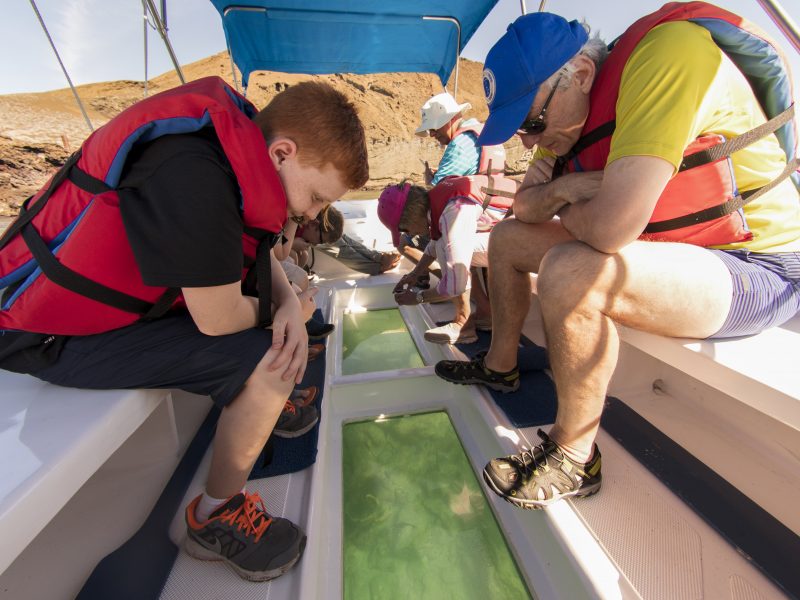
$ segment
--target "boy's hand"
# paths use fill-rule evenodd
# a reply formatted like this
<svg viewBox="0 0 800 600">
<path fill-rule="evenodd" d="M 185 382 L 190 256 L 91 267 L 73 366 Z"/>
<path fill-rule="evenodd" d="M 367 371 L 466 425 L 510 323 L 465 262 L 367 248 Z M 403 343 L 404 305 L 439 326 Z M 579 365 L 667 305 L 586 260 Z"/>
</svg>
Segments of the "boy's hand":
<svg viewBox="0 0 800 600">
<path fill-rule="evenodd" d="M 313 303 L 313 296 L 318 292 L 318 288 L 309 288 L 300 294 L 289 299 L 277 307 L 272 323 L 273 339 L 272 346 L 266 356 L 266 365 L 270 371 L 281 371 L 281 378 L 285 381 L 294 378 L 295 383 L 300 383 L 303 377 L 307 363 L 308 345 L 308 339 L 303 316 L 305 307 L 309 302 Z"/>
</svg>

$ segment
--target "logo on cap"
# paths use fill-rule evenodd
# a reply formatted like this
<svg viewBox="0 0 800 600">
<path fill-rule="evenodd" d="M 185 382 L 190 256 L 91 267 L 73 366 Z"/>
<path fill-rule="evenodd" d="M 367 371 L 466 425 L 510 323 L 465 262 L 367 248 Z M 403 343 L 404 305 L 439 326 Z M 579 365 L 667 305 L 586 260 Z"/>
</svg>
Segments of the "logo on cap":
<svg viewBox="0 0 800 600">
<path fill-rule="evenodd" d="M 495 99 L 496 89 L 496 81 L 495 76 L 492 70 L 487 68 L 483 70 L 483 86 L 487 104 L 491 105 Z"/>
</svg>

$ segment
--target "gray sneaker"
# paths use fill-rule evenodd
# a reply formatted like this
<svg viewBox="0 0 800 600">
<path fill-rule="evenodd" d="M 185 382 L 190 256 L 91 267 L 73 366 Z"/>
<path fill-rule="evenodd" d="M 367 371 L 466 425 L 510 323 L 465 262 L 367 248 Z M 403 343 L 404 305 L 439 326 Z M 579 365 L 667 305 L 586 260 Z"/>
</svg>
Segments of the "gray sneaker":
<svg viewBox="0 0 800 600">
<path fill-rule="evenodd" d="M 490 489 L 512 504 L 525 509 L 535 509 L 545 507 L 563 498 L 591 496 L 599 490 L 602 484 L 601 457 L 599 449 L 594 445 L 592 458 L 587 463 L 577 463 L 566 456 L 559 447 L 546 433 L 539 429 L 538 434 L 543 440 L 542 444 L 518 454 L 491 460 L 484 469 L 483 476 Z"/>
<path fill-rule="evenodd" d="M 309 431 L 316 425 L 319 420 L 319 414 L 315 406 L 302 404 L 287 400 L 283 410 L 280 415 L 274 428 L 272 434 L 281 438 L 295 438 L 303 435 Z"/>
<path fill-rule="evenodd" d="M 201 497 L 195 498 L 186 509 L 187 536 L 184 546 L 187 553 L 197 559 L 211 561 L 223 561 L 244 579 L 258 582 L 273 579 L 285 573 L 298 561 L 305 547 L 306 537 L 303 531 L 287 519 L 273 517 L 268 514 L 258 494 L 240 493 L 232 497 L 212 514 L 206 522 L 199 522 L 194 514 Z"/>
</svg>

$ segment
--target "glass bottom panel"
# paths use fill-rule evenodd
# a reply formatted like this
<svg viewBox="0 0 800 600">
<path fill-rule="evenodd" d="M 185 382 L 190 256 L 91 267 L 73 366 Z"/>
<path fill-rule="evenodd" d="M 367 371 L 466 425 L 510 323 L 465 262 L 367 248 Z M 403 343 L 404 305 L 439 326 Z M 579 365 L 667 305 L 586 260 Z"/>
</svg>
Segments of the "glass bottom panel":
<svg viewBox="0 0 800 600">
<path fill-rule="evenodd" d="M 424 363 L 418 351 L 398 309 L 385 309 L 343 315 L 342 324 L 343 328 L 342 369 L 343 375 L 411 368 L 423 367 Z"/>
<path fill-rule="evenodd" d="M 349 600 L 362 599 L 421 598 L 434 599 L 449 598 L 502 599 L 531 597 L 472 470 L 455 431 L 445 411 L 348 424 L 343 427 L 344 585 L 344 597 Z"/>
</svg>

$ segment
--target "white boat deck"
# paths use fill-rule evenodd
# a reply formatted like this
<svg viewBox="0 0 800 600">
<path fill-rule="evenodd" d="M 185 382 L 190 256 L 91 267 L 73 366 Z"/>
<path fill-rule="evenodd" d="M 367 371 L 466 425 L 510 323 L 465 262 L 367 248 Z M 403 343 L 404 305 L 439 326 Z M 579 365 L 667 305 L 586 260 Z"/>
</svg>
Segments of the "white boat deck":
<svg viewBox="0 0 800 600">
<path fill-rule="evenodd" d="M 775 585 L 605 432 L 597 439 L 604 456 L 604 488 L 592 498 L 560 503 L 542 511 L 521 511 L 490 493 L 485 493 L 532 592 L 541 598 L 698 598 L 765 599 L 785 597 Z M 535 428 L 514 430 L 483 388 L 449 385 L 432 375 L 433 361 L 458 354 L 448 347 L 426 344 L 421 338 L 426 326 L 450 316 L 447 303 L 424 310 L 414 306 L 401 312 L 428 366 L 413 372 L 373 374 L 359 378 L 341 376 L 335 368 L 341 350 L 340 332 L 329 343 L 318 460 L 314 467 L 289 475 L 250 483 L 275 514 L 293 519 L 306 529 L 310 539 L 304 557 L 292 572 L 266 585 L 245 582 L 224 566 L 197 561 L 180 553 L 161 599 L 284 598 L 341 598 L 341 425 L 345 420 L 442 408 L 448 411 L 476 475 L 489 457 L 517 451 L 518 446 L 536 443 Z M 610 391 L 764 507 L 796 533 L 800 532 L 795 500 L 800 492 L 800 438 L 791 405 L 764 403 L 765 410 L 738 385 L 733 390 L 705 379 L 702 363 L 682 358 L 661 341 L 642 339 L 625 331 L 621 360 Z M 0 598 L 47 600 L 74 597 L 96 562 L 138 529 L 209 404 L 190 395 L 174 394 L 177 442 L 167 414 L 158 408 L 68 501 L 0 576 Z M 321 285 L 336 292 L 318 294 L 334 319 L 348 302 L 376 308 L 383 306 L 396 274 L 369 278 L 351 272 L 318 253 L 316 271 L 328 275 Z M 385 235 L 375 224 L 373 203 L 349 203 L 349 233 L 360 233 L 367 243 L 381 249 Z M 723 368 L 735 369 L 741 358 L 733 343 L 721 346 L 668 340 L 690 354 L 712 355 Z M 395 386 L 366 405 L 351 400 L 377 382 L 397 380 Z M 791 394 L 791 377 L 775 377 L 758 394 Z M 543 341 L 535 302 L 523 333 L 536 342 Z M 209 460 L 207 455 L 186 495 L 186 502 L 201 490 Z M 169 533 L 178 544 L 183 536 L 183 514 L 179 511 Z M 794 324 L 781 335 L 796 350 Z M 767 457 L 775 469 L 759 468 Z M 41 577 L 41 564 L 48 564 L 48 577 Z"/>
</svg>

